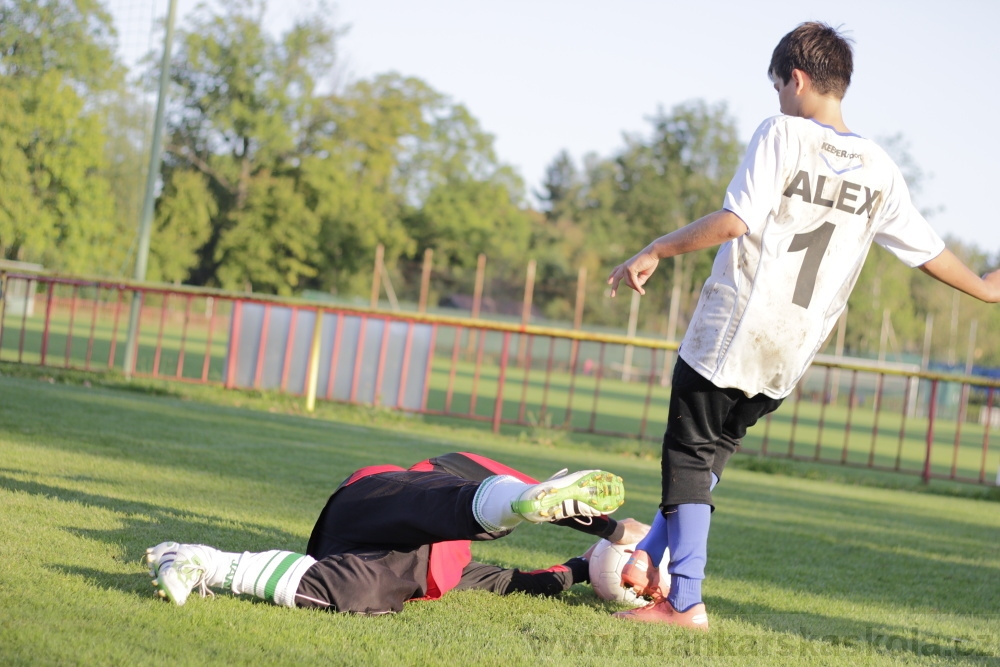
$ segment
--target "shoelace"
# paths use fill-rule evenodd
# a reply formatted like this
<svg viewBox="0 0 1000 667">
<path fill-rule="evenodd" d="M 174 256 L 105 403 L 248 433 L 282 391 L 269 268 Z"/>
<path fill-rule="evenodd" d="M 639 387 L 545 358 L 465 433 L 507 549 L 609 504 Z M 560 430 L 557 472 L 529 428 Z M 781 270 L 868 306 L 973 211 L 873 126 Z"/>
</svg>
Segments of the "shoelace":
<svg viewBox="0 0 1000 667">
<path fill-rule="evenodd" d="M 202 598 L 209 597 L 215 597 L 215 593 L 209 588 L 206 582 L 206 574 L 203 566 L 195 566 L 185 563 L 181 570 L 186 577 L 196 572 L 198 573 L 198 579 L 191 586 L 192 590 L 196 589 Z M 173 567 L 177 567 L 176 560 Z"/>
<path fill-rule="evenodd" d="M 565 500 L 558 506 L 557 515 L 557 520 L 561 520 L 567 518 L 573 518 L 576 522 L 586 526 L 593 524 L 592 516 L 600 516 L 602 513 L 585 504 L 575 500 Z"/>
<path fill-rule="evenodd" d="M 202 598 L 209 597 L 215 597 L 215 593 L 208 587 L 205 581 L 205 577 L 203 575 L 196 584 L 199 593 Z"/>
</svg>

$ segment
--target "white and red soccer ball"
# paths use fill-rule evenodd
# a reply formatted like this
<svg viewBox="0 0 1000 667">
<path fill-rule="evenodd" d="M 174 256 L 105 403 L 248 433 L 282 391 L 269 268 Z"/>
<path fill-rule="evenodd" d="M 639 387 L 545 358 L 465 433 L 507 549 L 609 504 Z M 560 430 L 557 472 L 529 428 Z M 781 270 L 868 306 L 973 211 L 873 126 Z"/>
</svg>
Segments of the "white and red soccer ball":
<svg viewBox="0 0 1000 667">
<path fill-rule="evenodd" d="M 604 600 L 613 601 L 632 606 L 641 606 L 648 602 L 645 598 L 639 597 L 630 589 L 625 589 L 621 584 L 621 573 L 633 550 L 636 548 L 636 544 L 614 544 L 603 538 L 596 544 L 588 562 L 591 584 L 596 594 Z"/>
</svg>

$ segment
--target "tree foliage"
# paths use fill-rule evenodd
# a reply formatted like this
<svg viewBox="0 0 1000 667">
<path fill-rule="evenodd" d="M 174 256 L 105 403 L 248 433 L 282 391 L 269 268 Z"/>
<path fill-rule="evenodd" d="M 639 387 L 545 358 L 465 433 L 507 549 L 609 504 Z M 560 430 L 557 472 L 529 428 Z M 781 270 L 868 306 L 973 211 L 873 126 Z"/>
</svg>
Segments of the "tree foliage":
<svg viewBox="0 0 1000 667">
<path fill-rule="evenodd" d="M 317 217 L 306 208 L 297 189 L 300 140 L 316 84 L 315 77 L 329 60 L 335 33 L 323 23 L 297 24 L 279 40 L 269 35 L 262 25 L 263 5 L 242 1 L 229 4 L 225 14 L 214 13 L 205 5 L 199 7 L 189 27 L 181 30 L 170 73 L 174 96 L 168 120 L 164 177 L 170 185 L 158 201 L 155 245 L 181 238 L 184 257 L 174 256 L 170 270 L 173 277 L 200 284 L 240 289 L 249 286 L 274 293 L 290 294 L 315 273 Z"/>
<path fill-rule="evenodd" d="M 186 254 L 188 282 L 288 294 L 306 287 L 350 293 L 365 291 L 377 245 L 383 244 L 388 265 L 432 245 L 441 248 L 440 262 L 464 267 L 477 248 L 501 249 L 511 255 L 523 254 L 528 236 L 527 218 L 520 200 L 520 180 L 494 157 L 491 138 L 466 109 L 417 79 L 390 74 L 356 82 L 340 91 L 320 92 L 319 81 L 332 78 L 337 31 L 316 15 L 275 38 L 262 25 L 263 5 L 246 1 L 231 5 L 220 15 L 203 7 L 182 35 L 170 72 L 177 95 L 170 114 L 166 189 L 159 202 L 157 232 L 163 239 L 180 238 L 201 243 L 194 255 Z M 186 268 L 174 258 L 171 275 L 178 277 Z M 182 172 L 197 172 L 204 180 L 176 177 Z M 205 192 L 215 203 L 205 207 Z"/>
<path fill-rule="evenodd" d="M 536 232 L 536 243 L 549 246 L 542 272 L 545 284 L 573 283 L 576 266 L 583 265 L 600 275 L 655 238 L 676 229 L 720 207 L 726 186 L 743 153 L 734 122 L 724 104 L 712 105 L 697 101 L 676 106 L 668 113 L 662 110 L 649 119 L 653 130 L 648 136 L 626 135 L 624 148 L 611 158 L 587 157 L 579 170 L 565 153 L 558 156 L 549 167 L 540 197 L 547 205 L 546 225 Z M 670 311 L 670 299 L 678 299 L 682 316 L 686 314 L 711 266 L 712 250 L 666 262 L 652 279 L 653 294 L 663 299 L 657 308 L 652 302 L 644 310 L 648 327 L 663 330 L 666 324 L 661 315 Z M 591 311 L 592 318 L 621 321 L 620 306 Z M 550 305 L 550 312 L 567 312 L 568 293 L 559 304 Z M 602 297 L 596 292 L 588 297 L 589 303 L 602 304 Z M 681 331 L 684 321 L 672 323 Z"/>
<path fill-rule="evenodd" d="M 114 222 L 115 203 L 108 180 L 98 177 L 107 167 L 104 145 L 106 140 L 105 119 L 98 103 L 102 97 L 123 84 L 123 72 L 113 58 L 113 33 L 110 18 L 98 3 L 86 0 L 0 0 L 0 180 L 4 185 L 0 194 L 0 256 L 41 262 L 50 267 L 70 271 L 106 270 L 113 258 L 106 250 L 117 235 Z"/>
</svg>

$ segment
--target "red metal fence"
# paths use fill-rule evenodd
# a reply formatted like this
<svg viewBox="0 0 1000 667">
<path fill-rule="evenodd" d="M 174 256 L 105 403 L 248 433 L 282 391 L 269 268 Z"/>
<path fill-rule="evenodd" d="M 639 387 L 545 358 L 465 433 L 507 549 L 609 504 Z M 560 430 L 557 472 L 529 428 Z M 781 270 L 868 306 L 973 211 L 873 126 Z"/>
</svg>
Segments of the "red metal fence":
<svg viewBox="0 0 1000 667">
<path fill-rule="evenodd" d="M 186 288 L 10 272 L 0 275 L 0 361 L 89 370 L 119 369 L 136 376 L 282 392 L 325 400 L 387 407 L 431 416 L 475 420 L 543 442 L 569 430 L 640 441 L 660 439 L 666 415 L 675 343 L 603 333 L 396 311 L 388 312 L 331 304 Z M 883 470 L 979 484 L 1000 483 L 1000 446 L 991 435 L 1000 424 L 1000 406 L 995 406 L 1000 380 L 934 373 L 861 361 L 819 358 L 781 408 L 752 430 L 741 449 L 747 453 Z M 123 370 L 131 299 L 141 302 L 135 367 Z"/>
</svg>

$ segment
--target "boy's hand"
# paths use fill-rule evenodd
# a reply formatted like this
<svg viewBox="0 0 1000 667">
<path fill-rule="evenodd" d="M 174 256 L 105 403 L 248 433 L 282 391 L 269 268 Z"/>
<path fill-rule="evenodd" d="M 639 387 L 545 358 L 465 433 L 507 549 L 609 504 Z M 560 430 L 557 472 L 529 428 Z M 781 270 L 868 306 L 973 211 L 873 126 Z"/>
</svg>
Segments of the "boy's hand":
<svg viewBox="0 0 1000 667">
<path fill-rule="evenodd" d="M 633 544 L 637 543 L 644 538 L 650 529 L 650 525 L 641 522 L 633 518 L 627 518 L 619 520 L 619 524 L 624 526 L 625 530 L 623 536 L 615 544 Z"/>
<path fill-rule="evenodd" d="M 714 212 L 657 239 L 633 257 L 613 270 L 607 282 L 611 287 L 611 297 L 616 296 L 618 285 L 622 281 L 641 295 L 645 294 L 643 287 L 658 265 L 659 260 L 694 251 L 716 246 L 740 237 L 748 233 L 748 228 L 742 219 L 730 211 L 724 209 Z"/>
<path fill-rule="evenodd" d="M 992 293 L 992 299 L 989 299 L 994 303 L 1000 302 L 1000 269 L 984 274 L 982 278 Z"/>
<path fill-rule="evenodd" d="M 607 284 L 611 285 L 611 297 L 616 296 L 619 283 L 624 279 L 626 284 L 641 295 L 645 294 L 643 287 L 658 265 L 659 259 L 648 247 L 614 269 L 607 280 Z"/>
</svg>

